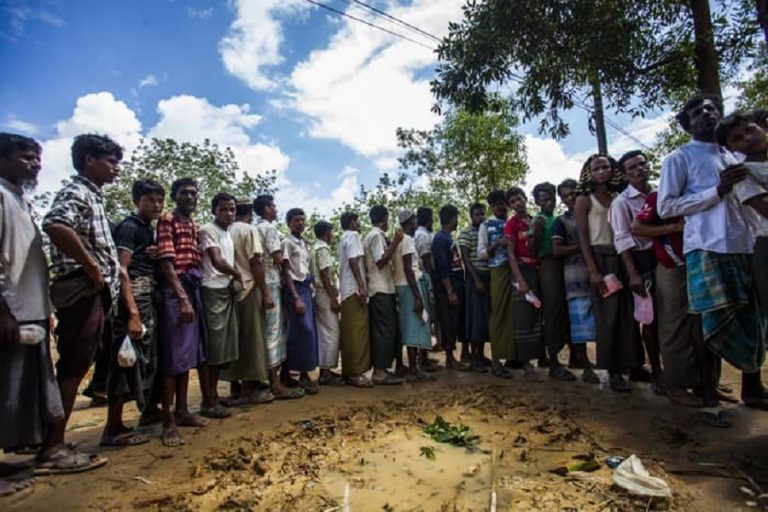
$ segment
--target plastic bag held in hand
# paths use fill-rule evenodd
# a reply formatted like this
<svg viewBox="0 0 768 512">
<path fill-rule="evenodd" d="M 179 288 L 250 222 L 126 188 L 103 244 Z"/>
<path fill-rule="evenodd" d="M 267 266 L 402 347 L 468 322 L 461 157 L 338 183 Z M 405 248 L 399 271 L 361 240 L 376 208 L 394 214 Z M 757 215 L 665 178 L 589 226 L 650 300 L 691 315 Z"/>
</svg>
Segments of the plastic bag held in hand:
<svg viewBox="0 0 768 512">
<path fill-rule="evenodd" d="M 643 297 L 633 292 L 634 302 L 634 317 L 637 322 L 644 325 L 651 325 L 654 320 L 654 315 L 653 300 L 651 294 L 652 283 L 648 280 L 644 284 L 646 291 L 646 296 Z"/>
<path fill-rule="evenodd" d="M 614 484 L 626 490 L 630 493 L 635 495 L 668 498 L 672 495 L 670 487 L 663 479 L 651 476 L 644 467 L 641 461 L 637 456 L 633 454 L 619 465 L 615 470 L 613 476 L 613 480 Z"/>
<path fill-rule="evenodd" d="M 121 345 L 118 353 L 117 358 L 119 366 L 125 368 L 129 368 L 133 367 L 136 363 L 137 357 L 133 344 L 129 336 L 126 336 L 123 341 Z"/>
</svg>

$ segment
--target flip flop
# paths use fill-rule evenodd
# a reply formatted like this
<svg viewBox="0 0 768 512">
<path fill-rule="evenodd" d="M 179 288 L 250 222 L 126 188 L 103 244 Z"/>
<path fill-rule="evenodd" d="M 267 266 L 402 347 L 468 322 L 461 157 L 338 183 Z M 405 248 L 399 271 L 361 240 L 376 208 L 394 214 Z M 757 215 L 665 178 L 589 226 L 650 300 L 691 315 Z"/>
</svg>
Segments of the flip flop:
<svg viewBox="0 0 768 512">
<path fill-rule="evenodd" d="M 300 388 L 304 390 L 306 394 L 311 395 L 317 395 L 320 391 L 317 383 L 313 381 L 301 381 L 300 379 L 299 384 Z"/>
<path fill-rule="evenodd" d="M 276 394 L 275 397 L 278 400 L 288 400 L 297 399 L 301 398 L 305 396 L 305 390 L 302 388 L 288 388 L 288 392 L 284 394 Z"/>
<path fill-rule="evenodd" d="M 631 387 L 628 381 L 620 374 L 617 374 L 610 376 L 609 384 L 611 389 L 616 392 L 627 393 L 631 391 Z"/>
<path fill-rule="evenodd" d="M 592 369 L 583 370 L 582 377 L 583 382 L 590 384 L 600 384 L 600 378 Z"/>
<path fill-rule="evenodd" d="M 103 466 L 108 462 L 108 458 L 103 458 L 94 454 L 87 454 L 66 450 L 67 454 L 54 458 L 39 463 L 38 467 L 31 473 L 35 476 L 46 476 L 60 474 L 68 474 L 85 472 L 96 469 Z M 56 453 L 61 453 L 65 450 L 63 450 Z"/>
<path fill-rule="evenodd" d="M 713 407 L 709 408 L 703 408 L 701 409 L 704 421 L 706 425 L 716 428 L 727 428 L 731 427 L 732 423 L 730 416 L 726 411 L 718 407 Z"/>
<path fill-rule="evenodd" d="M 324 375 L 318 378 L 318 384 L 322 386 L 340 386 L 345 384 L 343 377 L 337 374 L 333 373 L 329 376 Z"/>
<path fill-rule="evenodd" d="M 506 367 L 499 366 L 491 369 L 491 375 L 500 378 L 507 379 L 511 379 L 515 377 Z"/>
<path fill-rule="evenodd" d="M 346 379 L 346 383 L 349 385 L 360 388 L 372 388 L 375 386 L 371 380 L 361 376 L 357 377 L 350 377 Z"/>
<path fill-rule="evenodd" d="M 144 432 L 127 431 L 113 436 L 102 436 L 100 443 L 101 446 L 116 446 L 120 447 L 133 446 L 146 443 L 152 439 L 150 435 Z"/>
<path fill-rule="evenodd" d="M 23 491 L 25 489 L 31 488 L 34 484 L 34 478 L 26 478 L 19 480 L 12 480 L 0 478 L 0 497 L 7 496 Z"/>
<path fill-rule="evenodd" d="M 377 379 L 375 378 L 371 381 L 376 385 L 398 385 L 404 383 L 403 379 L 397 377 L 387 372 L 383 378 Z"/>
<path fill-rule="evenodd" d="M 222 419 L 230 417 L 233 414 L 226 409 L 226 408 L 221 405 L 217 405 L 213 407 L 201 407 L 200 411 L 200 415 L 206 417 L 214 419 Z"/>
<path fill-rule="evenodd" d="M 576 380 L 576 376 L 565 367 L 557 365 L 559 366 L 550 366 L 549 377 L 552 379 L 560 381 L 568 382 Z"/>
</svg>

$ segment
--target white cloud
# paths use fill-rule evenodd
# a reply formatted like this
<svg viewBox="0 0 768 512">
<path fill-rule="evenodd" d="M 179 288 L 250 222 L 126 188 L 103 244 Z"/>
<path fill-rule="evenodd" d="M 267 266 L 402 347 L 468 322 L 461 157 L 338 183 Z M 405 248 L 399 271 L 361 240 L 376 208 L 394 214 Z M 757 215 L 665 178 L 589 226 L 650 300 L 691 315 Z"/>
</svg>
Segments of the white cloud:
<svg viewBox="0 0 768 512">
<path fill-rule="evenodd" d="M 138 87 L 141 88 L 149 86 L 158 86 L 159 82 L 158 78 L 154 74 L 150 74 L 142 78 L 139 82 Z"/>
<path fill-rule="evenodd" d="M 609 136 L 609 148 L 612 155 L 618 158 L 625 152 L 635 149 L 644 149 L 653 145 L 656 139 L 657 134 L 667 128 L 672 117 L 672 112 L 666 112 L 656 117 L 643 119 L 636 119 L 629 124 L 622 127 L 623 131 L 629 134 L 616 132 Z"/>
<path fill-rule="evenodd" d="M 187 14 L 189 18 L 205 20 L 210 19 L 213 15 L 214 11 L 213 7 L 202 9 L 195 9 L 191 7 L 187 7 Z"/>
<path fill-rule="evenodd" d="M 431 128 L 439 119 L 429 110 L 434 101 L 429 88 L 429 78 L 423 75 L 436 63 L 436 56 L 432 51 L 350 20 L 343 20 L 338 31 L 325 49 L 313 51 L 305 61 L 296 66 L 291 75 L 292 105 L 299 112 L 311 118 L 310 133 L 314 137 L 336 139 L 366 156 L 381 157 L 396 150 L 395 129 L 400 126 L 424 129 Z M 411 6 L 389 9 L 390 14 L 439 37 L 447 31 L 448 22 L 459 17 L 462 0 L 449 0 L 438 2 L 427 0 L 416 0 Z M 365 17 L 365 11 L 355 10 L 354 16 Z M 431 46 L 436 42 L 426 39 L 420 39 Z"/>
<path fill-rule="evenodd" d="M 72 115 L 67 119 L 56 123 L 56 136 L 43 142 L 43 167 L 40 177 L 39 190 L 44 192 L 58 189 L 61 181 L 74 173 L 71 162 L 70 150 L 73 137 L 83 133 L 96 133 L 108 135 L 124 147 L 126 158 L 140 143 L 142 126 L 135 113 L 123 102 L 118 100 L 110 92 L 99 92 L 80 97 L 76 102 Z"/>
<path fill-rule="evenodd" d="M 38 21 L 56 28 L 60 28 L 66 25 L 66 21 L 62 18 L 47 9 L 43 7 L 33 7 L 14 2 L 5 2 L 0 7 L 0 11 L 5 14 L 4 19 L 10 26 L 10 33 L 0 29 L 0 34 L 13 41 L 16 41 L 24 35 L 26 30 L 26 25 L 30 22 Z"/>
<path fill-rule="evenodd" d="M 11 114 L 7 116 L 5 123 L 3 123 L 4 128 L 9 131 L 17 132 L 24 135 L 33 136 L 37 134 L 39 130 L 36 125 L 18 118 L 15 115 Z"/>
<path fill-rule="evenodd" d="M 345 203 L 351 203 L 359 189 L 359 170 L 352 167 L 347 167 L 337 175 L 335 183 L 326 181 L 321 183 L 315 183 L 310 186 L 296 186 L 286 182 L 281 185 L 276 195 L 276 202 L 279 208 L 285 211 L 289 208 L 296 206 L 301 207 L 309 215 L 315 212 L 326 217 L 332 215 L 334 209 L 341 207 Z M 333 190 L 328 190 L 329 186 L 334 186 Z"/>
<path fill-rule="evenodd" d="M 290 13 L 294 13 L 308 8 L 310 4 L 301 0 L 234 0 L 236 18 L 225 37 L 220 41 L 219 49 L 224 65 L 228 72 L 244 81 L 250 87 L 257 90 L 273 89 L 276 80 L 270 76 L 265 68 L 277 66 L 284 61 L 279 49 L 284 39 L 283 30 L 278 17 Z"/>
</svg>

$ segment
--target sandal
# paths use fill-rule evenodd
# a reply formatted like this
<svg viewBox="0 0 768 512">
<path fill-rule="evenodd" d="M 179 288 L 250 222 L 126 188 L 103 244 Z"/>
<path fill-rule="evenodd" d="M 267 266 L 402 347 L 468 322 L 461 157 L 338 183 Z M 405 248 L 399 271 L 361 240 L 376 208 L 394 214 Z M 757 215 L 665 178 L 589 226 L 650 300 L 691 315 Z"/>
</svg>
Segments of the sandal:
<svg viewBox="0 0 768 512">
<path fill-rule="evenodd" d="M 312 380 L 300 380 L 299 383 L 300 388 L 304 390 L 306 394 L 311 395 L 315 395 L 320 392 L 319 388 L 318 383 Z"/>
<path fill-rule="evenodd" d="M 4 496 L 8 496 L 16 493 L 28 488 L 32 487 L 34 484 L 34 478 L 26 478 L 19 480 L 11 480 L 3 478 L 0 478 L 0 497 Z"/>
<path fill-rule="evenodd" d="M 601 381 L 599 376 L 595 373 L 593 369 L 588 368 L 583 370 L 582 377 L 583 382 L 590 384 L 600 384 Z"/>
<path fill-rule="evenodd" d="M 305 396 L 305 390 L 302 388 L 288 388 L 287 392 L 282 394 L 275 394 L 275 398 L 278 400 L 290 400 L 302 398 Z"/>
<path fill-rule="evenodd" d="M 378 379 L 374 377 L 372 380 L 373 384 L 378 385 L 398 385 L 403 383 L 405 381 L 401 378 L 396 377 L 389 372 L 385 372 L 384 377 Z"/>
<path fill-rule="evenodd" d="M 732 423 L 730 416 L 726 411 L 718 407 L 702 408 L 703 419 L 706 425 L 716 428 L 727 428 L 731 427 Z"/>
<path fill-rule="evenodd" d="M 415 383 L 420 382 L 430 382 L 435 380 L 434 376 L 428 375 L 419 370 L 415 372 L 410 372 L 406 377 L 406 381 Z"/>
<path fill-rule="evenodd" d="M 222 419 L 230 417 L 233 414 L 220 404 L 215 405 L 217 406 L 211 407 L 201 407 L 200 411 L 200 415 L 208 418 L 217 419 Z"/>
<path fill-rule="evenodd" d="M 96 469 L 103 466 L 108 462 L 108 458 L 103 458 L 97 455 L 77 452 L 66 447 L 55 452 L 45 460 L 39 461 L 38 467 L 33 472 L 33 476 L 46 476 L 58 474 L 65 474 L 85 472 Z"/>
<path fill-rule="evenodd" d="M 263 389 L 258 391 L 250 393 L 246 398 L 249 404 L 262 404 L 271 402 L 275 400 L 275 396 L 270 389 Z"/>
<path fill-rule="evenodd" d="M 320 376 L 317 381 L 319 385 L 324 386 L 339 386 L 344 385 L 344 380 L 342 376 L 333 372 L 329 372 Z"/>
<path fill-rule="evenodd" d="M 346 384 L 356 387 L 361 388 L 370 388 L 374 387 L 373 382 L 369 379 L 363 376 L 357 376 L 353 377 L 346 377 Z"/>
<path fill-rule="evenodd" d="M 491 369 L 491 375 L 500 378 L 507 379 L 511 379 L 515 376 L 506 368 L 502 366 L 498 366 Z"/>
<path fill-rule="evenodd" d="M 549 372 L 549 377 L 555 380 L 567 382 L 575 381 L 577 377 L 564 366 L 560 365 L 551 365 Z"/>
<path fill-rule="evenodd" d="M 620 373 L 610 374 L 609 382 L 610 388 L 614 391 L 622 393 L 630 392 L 631 388 L 629 383 Z"/>
<path fill-rule="evenodd" d="M 139 445 L 149 442 L 152 436 L 145 432 L 137 432 L 130 430 L 111 436 L 107 435 L 103 435 L 100 441 L 100 446 L 112 446 L 123 447 Z"/>
</svg>

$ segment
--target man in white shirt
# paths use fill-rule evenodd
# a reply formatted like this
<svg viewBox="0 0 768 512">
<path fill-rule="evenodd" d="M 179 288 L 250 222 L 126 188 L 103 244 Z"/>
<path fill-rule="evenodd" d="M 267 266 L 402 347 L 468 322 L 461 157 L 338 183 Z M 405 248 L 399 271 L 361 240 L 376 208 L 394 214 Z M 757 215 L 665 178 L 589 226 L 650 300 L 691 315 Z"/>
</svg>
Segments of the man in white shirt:
<svg viewBox="0 0 768 512">
<path fill-rule="evenodd" d="M 208 380 L 201 409 L 201 415 L 213 418 L 223 418 L 232 415 L 221 405 L 217 390 L 220 373 L 222 369 L 238 359 L 238 323 L 235 296 L 242 288 L 242 275 L 235 267 L 235 253 L 233 241 L 229 230 L 235 219 L 236 207 L 236 198 L 228 193 L 217 193 L 212 200 L 212 211 L 215 220 L 200 227 L 201 248 L 203 252 L 202 263 L 203 278 L 201 292 L 208 333 L 208 357 L 206 362 L 207 374 L 201 373 L 200 377 Z"/>
<path fill-rule="evenodd" d="M 315 285 L 315 314 L 319 353 L 319 360 L 320 374 L 317 381 L 321 385 L 344 385 L 344 379 L 332 370 L 338 366 L 340 333 L 339 326 L 339 305 L 338 274 L 337 265 L 330 246 L 333 241 L 333 226 L 329 222 L 322 220 L 316 223 L 313 228 L 316 239 L 312 251 L 310 268 Z"/>
<path fill-rule="evenodd" d="M 359 387 L 372 387 L 373 383 L 364 375 L 371 367 L 369 328 L 368 298 L 364 252 L 359 232 L 360 226 L 358 214 L 348 211 L 341 215 L 340 222 L 343 232 L 339 242 L 340 294 L 340 341 L 343 376 L 349 384 Z"/>
<path fill-rule="evenodd" d="M 734 185 L 745 178 L 748 172 L 733 156 L 714 142 L 714 130 L 722 115 L 722 106 L 717 96 L 698 96 L 688 101 L 677 117 L 682 127 L 692 135 L 692 141 L 672 152 L 664 160 L 658 196 L 658 213 L 663 218 L 685 216 L 684 238 L 690 311 L 700 316 L 704 335 L 704 346 L 699 346 L 697 352 L 700 365 L 703 401 L 706 421 L 711 425 L 719 427 L 730 426 L 730 420 L 724 412 L 714 408 L 719 404 L 714 384 L 715 363 L 712 354 L 722 357 L 743 371 L 742 398 L 747 405 L 764 408 L 766 403 L 759 372 L 764 359 L 765 323 L 754 296 L 748 262 L 753 249 L 753 239 L 744 220 L 741 205 L 730 193 Z"/>
<path fill-rule="evenodd" d="M 318 342 L 315 324 L 315 313 L 313 300 L 312 279 L 309 268 L 310 260 L 308 242 L 302 237 L 305 226 L 305 212 L 298 208 L 291 208 L 286 215 L 286 220 L 290 233 L 283 240 L 283 301 L 285 306 L 287 331 L 286 335 L 287 358 L 282 368 L 282 381 L 292 387 L 297 385 L 308 394 L 316 394 L 320 391 L 317 382 L 310 378 L 309 373 L 316 369 L 319 361 Z M 295 381 L 290 375 L 291 370 L 300 373 L 299 381 Z"/>
<path fill-rule="evenodd" d="M 374 371 L 372 379 L 374 383 L 380 385 L 399 384 L 404 381 L 388 371 L 396 356 L 398 345 L 397 339 L 398 319 L 395 289 L 394 269 L 392 259 L 398 246 L 403 238 L 403 231 L 398 228 L 391 243 L 386 240 L 386 233 L 390 214 L 385 206 L 377 205 L 370 210 L 369 215 L 373 227 L 363 240 L 363 245 L 368 282 L 371 354 Z"/>
</svg>

